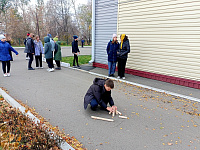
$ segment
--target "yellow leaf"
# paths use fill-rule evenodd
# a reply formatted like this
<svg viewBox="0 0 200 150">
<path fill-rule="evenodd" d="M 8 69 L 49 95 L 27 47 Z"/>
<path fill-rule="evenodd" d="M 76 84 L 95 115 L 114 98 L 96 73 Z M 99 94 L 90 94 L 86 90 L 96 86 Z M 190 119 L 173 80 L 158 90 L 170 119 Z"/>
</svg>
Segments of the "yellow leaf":
<svg viewBox="0 0 200 150">
<path fill-rule="evenodd" d="M 9 140 L 10 142 L 14 140 L 13 139 L 16 137 L 12 134 L 9 135 Z"/>
<path fill-rule="evenodd" d="M 18 141 L 20 142 L 21 140 L 21 133 L 17 140 Z"/>
<path fill-rule="evenodd" d="M 197 125 L 192 125 L 195 127 L 197 127 Z"/>
<path fill-rule="evenodd" d="M 25 111 L 26 114 L 28 112 L 28 108 L 26 108 Z"/>
</svg>

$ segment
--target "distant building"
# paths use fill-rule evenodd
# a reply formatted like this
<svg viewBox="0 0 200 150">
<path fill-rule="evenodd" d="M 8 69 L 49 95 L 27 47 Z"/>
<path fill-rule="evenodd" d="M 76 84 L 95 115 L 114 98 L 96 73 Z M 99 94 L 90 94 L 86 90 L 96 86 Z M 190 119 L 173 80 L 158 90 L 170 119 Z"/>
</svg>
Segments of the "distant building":
<svg viewBox="0 0 200 150">
<path fill-rule="evenodd" d="M 95 0 L 95 23 L 94 48 L 94 61 L 93 65 L 98 67 L 107 68 L 107 60 L 106 47 L 108 42 L 111 38 L 113 33 L 118 33 L 118 41 L 120 33 L 128 35 L 130 41 L 131 49 L 127 63 L 126 69 L 126 73 L 171 83 L 191 87 L 200 89 L 200 27 L 199 25 L 200 21 L 199 17 L 200 3 L 195 0 L 186 0 L 182 1 L 166 0 L 159 1 L 147 0 Z"/>
</svg>

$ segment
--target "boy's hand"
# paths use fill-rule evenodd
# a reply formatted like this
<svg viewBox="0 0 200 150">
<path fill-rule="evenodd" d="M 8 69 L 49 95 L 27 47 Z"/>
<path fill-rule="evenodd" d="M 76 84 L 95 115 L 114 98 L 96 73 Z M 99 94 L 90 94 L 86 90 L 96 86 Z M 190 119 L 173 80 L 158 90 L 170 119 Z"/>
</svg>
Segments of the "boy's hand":
<svg viewBox="0 0 200 150">
<path fill-rule="evenodd" d="M 113 111 L 116 111 L 117 110 L 117 106 L 112 106 Z"/>
<path fill-rule="evenodd" d="M 107 107 L 106 109 L 111 112 L 113 111 L 112 107 Z"/>
</svg>

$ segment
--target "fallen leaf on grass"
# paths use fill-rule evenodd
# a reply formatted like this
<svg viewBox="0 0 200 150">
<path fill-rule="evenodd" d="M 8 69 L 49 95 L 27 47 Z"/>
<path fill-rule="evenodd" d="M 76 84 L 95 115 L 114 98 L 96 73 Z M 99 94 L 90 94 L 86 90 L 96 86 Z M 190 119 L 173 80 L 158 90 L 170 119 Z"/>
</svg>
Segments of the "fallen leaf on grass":
<svg viewBox="0 0 200 150">
<path fill-rule="evenodd" d="M 169 146 L 173 145 L 173 143 L 168 143 Z"/>
</svg>

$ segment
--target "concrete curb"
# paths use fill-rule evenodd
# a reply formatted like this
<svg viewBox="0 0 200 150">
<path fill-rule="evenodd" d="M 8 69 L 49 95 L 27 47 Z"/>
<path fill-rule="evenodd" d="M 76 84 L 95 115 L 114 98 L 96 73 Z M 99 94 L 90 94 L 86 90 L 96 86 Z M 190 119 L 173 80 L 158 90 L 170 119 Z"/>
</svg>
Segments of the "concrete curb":
<svg viewBox="0 0 200 150">
<path fill-rule="evenodd" d="M 25 107 L 22 106 L 14 99 L 3 90 L 0 88 L 0 95 L 2 95 L 7 102 L 14 108 L 17 108 L 18 109 L 24 114 L 34 121 L 35 123 L 36 124 L 40 122 L 40 120 L 36 117 L 29 111 L 26 113 L 25 112 Z M 70 146 L 67 142 L 62 142 L 60 148 L 64 150 L 76 150 Z M 55 132 L 50 132 L 53 133 Z"/>
<path fill-rule="evenodd" d="M 124 80 L 115 78 L 113 77 L 109 77 L 105 75 L 100 74 L 88 71 L 76 68 L 68 67 L 68 68 L 81 71 L 84 72 L 86 72 L 90 74 L 106 78 L 110 78 L 114 80 L 123 82 L 129 84 L 142 87 L 148 89 L 164 93 L 179 97 L 186 99 L 192 100 L 198 102 L 200 102 L 200 99 L 184 95 L 176 93 L 169 91 L 156 88 L 150 86 L 142 85 L 144 84 L 139 84 L 137 83 Z"/>
</svg>

